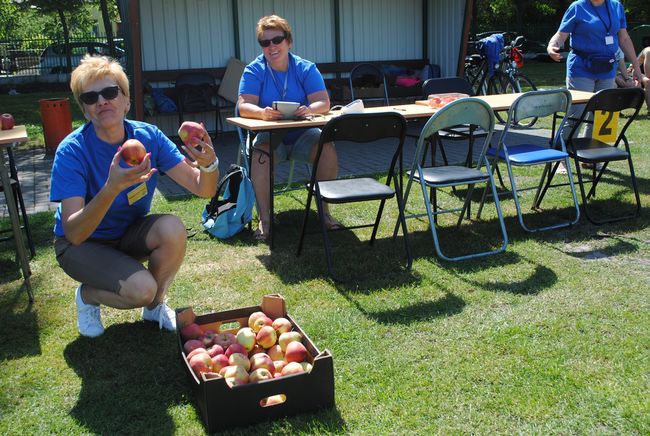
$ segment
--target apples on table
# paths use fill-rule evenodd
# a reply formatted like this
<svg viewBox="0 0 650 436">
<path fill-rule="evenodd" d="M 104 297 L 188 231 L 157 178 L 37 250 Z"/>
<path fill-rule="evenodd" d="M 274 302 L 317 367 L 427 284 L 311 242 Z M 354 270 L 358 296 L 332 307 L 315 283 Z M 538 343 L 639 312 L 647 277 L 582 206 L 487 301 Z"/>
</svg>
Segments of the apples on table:
<svg viewBox="0 0 650 436">
<path fill-rule="evenodd" d="M 15 126 L 15 122 L 14 118 L 11 114 L 7 113 L 5 113 L 0 116 L 1 129 L 3 130 L 7 130 L 11 129 Z"/>
</svg>

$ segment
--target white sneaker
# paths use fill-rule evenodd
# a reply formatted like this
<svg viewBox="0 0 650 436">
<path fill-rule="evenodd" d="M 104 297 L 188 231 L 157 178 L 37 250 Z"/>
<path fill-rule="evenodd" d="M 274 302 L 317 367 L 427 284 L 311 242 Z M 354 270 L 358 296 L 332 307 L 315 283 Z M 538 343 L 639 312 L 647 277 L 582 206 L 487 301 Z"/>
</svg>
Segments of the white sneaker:
<svg viewBox="0 0 650 436">
<path fill-rule="evenodd" d="M 147 307 L 143 307 L 142 314 L 142 318 L 147 321 L 158 322 L 160 329 L 165 329 L 171 331 L 176 331 L 176 320 L 175 311 L 167 306 L 165 302 L 158 304 L 154 309 L 148 309 Z"/>
<path fill-rule="evenodd" d="M 87 337 L 96 337 L 102 335 L 104 332 L 104 328 L 101 319 L 100 306 L 98 305 L 87 304 L 82 300 L 81 293 L 82 284 L 75 290 L 75 298 L 77 309 L 77 317 L 78 315 L 77 323 L 80 334 Z"/>
</svg>

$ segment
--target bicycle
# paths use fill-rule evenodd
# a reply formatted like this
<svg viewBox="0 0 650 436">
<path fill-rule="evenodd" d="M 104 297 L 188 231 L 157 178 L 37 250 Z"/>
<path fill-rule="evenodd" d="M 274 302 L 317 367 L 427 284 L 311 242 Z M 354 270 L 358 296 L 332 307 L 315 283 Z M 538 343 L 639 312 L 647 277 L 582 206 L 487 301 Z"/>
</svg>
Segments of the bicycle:
<svg viewBox="0 0 650 436">
<path fill-rule="evenodd" d="M 486 57 L 481 54 L 471 54 L 465 58 L 465 68 L 464 77 L 473 88 L 475 95 L 509 94 L 526 92 L 537 89 L 530 79 L 518 70 L 523 66 L 523 57 L 520 48 L 524 41 L 524 36 L 518 36 L 501 51 L 499 61 L 495 66 L 492 76 L 489 77 L 489 70 Z M 516 123 L 520 127 L 532 127 L 538 119 L 532 118 Z M 482 41 L 470 42 L 476 51 L 480 52 L 482 48 Z M 504 123 L 507 119 L 497 111 L 495 114 L 500 123 Z M 515 36 L 510 33 L 504 33 L 504 37 Z"/>
</svg>

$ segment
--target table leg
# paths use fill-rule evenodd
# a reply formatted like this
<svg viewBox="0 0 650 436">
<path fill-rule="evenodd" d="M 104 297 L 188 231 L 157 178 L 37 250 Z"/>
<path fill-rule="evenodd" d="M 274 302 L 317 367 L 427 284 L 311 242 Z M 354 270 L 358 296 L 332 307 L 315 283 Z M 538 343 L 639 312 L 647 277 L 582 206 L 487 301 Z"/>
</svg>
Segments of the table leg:
<svg viewBox="0 0 650 436">
<path fill-rule="evenodd" d="M 30 280 L 31 272 L 20 225 L 19 214 L 14 197 L 7 168 L 5 164 L 5 160 L 4 151 L 0 151 L 0 179 L 2 180 L 3 190 L 5 194 L 5 198 L 13 232 L 13 236 L 16 246 L 18 260 L 23 273 L 25 286 L 26 286 L 30 303 L 34 301 Z"/>
</svg>

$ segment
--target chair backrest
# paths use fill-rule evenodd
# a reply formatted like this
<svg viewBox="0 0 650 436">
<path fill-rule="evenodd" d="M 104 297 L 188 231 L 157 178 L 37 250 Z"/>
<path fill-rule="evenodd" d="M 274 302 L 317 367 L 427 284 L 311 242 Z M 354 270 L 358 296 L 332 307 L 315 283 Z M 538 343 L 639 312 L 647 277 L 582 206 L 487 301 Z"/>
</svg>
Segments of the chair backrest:
<svg viewBox="0 0 650 436">
<path fill-rule="evenodd" d="M 177 77 L 175 83 L 175 88 L 180 112 L 197 112 L 215 109 L 215 105 L 211 101 L 216 92 L 216 85 L 214 77 L 207 73 L 184 73 Z"/>
<path fill-rule="evenodd" d="M 423 127 L 417 142 L 415 157 L 413 162 L 414 166 L 419 165 L 422 159 L 422 155 L 428 142 L 430 137 L 436 134 L 441 130 L 450 128 L 460 125 L 471 125 L 480 127 L 486 132 L 484 144 L 478 159 L 478 168 L 482 165 L 494 130 L 495 122 L 495 115 L 489 104 L 480 99 L 471 97 L 456 100 L 444 106 L 435 113 L 431 117 Z"/>
<path fill-rule="evenodd" d="M 232 57 L 228 61 L 224 75 L 219 85 L 218 91 L 218 95 L 227 101 L 233 103 L 237 103 L 239 84 L 246 65 L 239 59 Z"/>
<path fill-rule="evenodd" d="M 377 65 L 369 63 L 362 63 L 355 66 L 350 73 L 349 80 L 350 91 L 352 100 L 359 98 L 365 101 L 370 100 L 383 100 L 384 105 L 389 105 L 389 101 L 386 80 L 383 70 Z M 359 92 L 354 91 L 360 88 L 364 88 L 367 97 L 361 97 Z"/>
<path fill-rule="evenodd" d="M 345 114 L 332 118 L 323 128 L 320 138 L 318 151 L 313 164 L 312 179 L 316 175 L 318 163 L 324 144 L 329 142 L 344 141 L 355 143 L 366 143 L 388 138 L 393 138 L 399 140 L 391 160 L 389 175 L 393 172 L 396 160 L 400 156 L 406 133 L 406 120 L 401 114 L 394 112 Z"/>
<path fill-rule="evenodd" d="M 635 111 L 628 119 L 619 133 L 616 142 L 617 144 L 624 136 L 625 132 L 631 123 L 636 117 L 643 104 L 645 95 L 643 89 L 639 88 L 615 88 L 611 89 L 605 89 L 594 94 L 586 104 L 579 122 L 574 125 L 569 136 L 572 139 L 589 114 L 596 111 L 617 112 L 627 109 L 631 109 Z"/>
<path fill-rule="evenodd" d="M 474 91 L 469 83 L 462 77 L 447 77 L 443 78 L 432 78 L 425 81 L 422 85 L 422 93 L 424 100 L 431 94 L 447 93 L 454 92 L 466 94 L 470 96 L 474 96 Z"/>
</svg>

